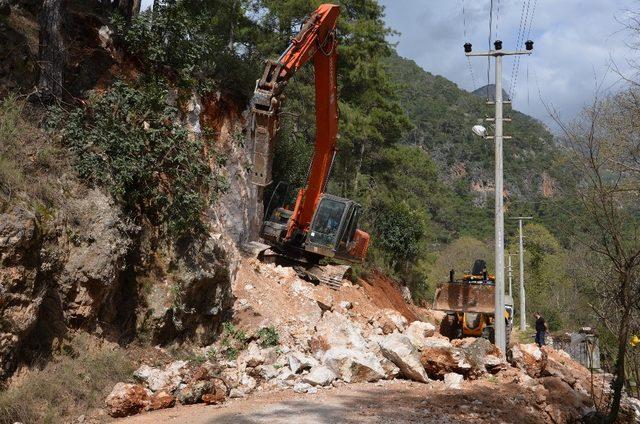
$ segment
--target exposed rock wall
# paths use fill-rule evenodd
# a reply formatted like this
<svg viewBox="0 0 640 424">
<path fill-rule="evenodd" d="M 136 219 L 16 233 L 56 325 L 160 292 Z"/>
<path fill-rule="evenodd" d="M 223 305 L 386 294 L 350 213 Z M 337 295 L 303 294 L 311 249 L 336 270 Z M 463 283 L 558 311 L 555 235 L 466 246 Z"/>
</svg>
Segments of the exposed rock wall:
<svg viewBox="0 0 640 424">
<path fill-rule="evenodd" d="M 26 199 L 0 215 L 0 377 L 7 377 L 22 363 L 47 355 L 69 329 L 82 329 L 121 343 L 140 337 L 154 343 L 167 343 L 177 340 L 191 340 L 201 344 L 210 344 L 233 301 L 231 288 L 239 263 L 237 244 L 248 238 L 250 223 L 249 205 L 256 200 L 248 181 L 248 156 L 243 140 L 243 120 L 233 100 L 216 93 L 202 101 L 194 95 L 185 114 L 187 127 L 212 129 L 216 137 L 211 165 L 213 178 L 220 183 L 209 209 L 203 212 L 210 231 L 202 236 L 179 239 L 167 239 L 162 230 L 144 222 L 136 226 L 105 191 L 97 188 L 89 189 L 72 177 L 67 177 L 65 197 L 54 209 L 38 208 Z"/>
<path fill-rule="evenodd" d="M 63 337 L 68 327 L 83 328 L 107 335 L 122 315 L 117 301 L 123 286 L 123 275 L 135 228 L 117 209 L 108 196 L 98 190 L 82 190 L 82 196 L 69 199 L 66 208 L 53 217 L 45 217 L 20 206 L 0 215 L 0 317 L 0 375 L 5 375 L 13 370 L 21 359 L 29 359 L 30 351 L 48 351 L 54 338 Z"/>
</svg>

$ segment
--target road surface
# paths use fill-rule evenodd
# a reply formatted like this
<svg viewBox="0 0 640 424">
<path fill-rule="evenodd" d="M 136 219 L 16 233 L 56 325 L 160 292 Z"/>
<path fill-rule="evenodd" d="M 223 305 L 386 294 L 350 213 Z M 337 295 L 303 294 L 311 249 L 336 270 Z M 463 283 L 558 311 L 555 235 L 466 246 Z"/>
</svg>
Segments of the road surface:
<svg viewBox="0 0 640 424">
<path fill-rule="evenodd" d="M 221 405 L 210 406 L 204 405 L 182 406 L 143 414 L 116 421 L 121 424 L 181 423 L 202 424 L 315 423 L 323 424 L 336 423 L 452 423 L 537 423 L 544 422 L 540 411 L 529 405 L 535 404 L 523 388 L 516 385 L 500 386 L 494 382 L 484 380 L 465 383 L 462 390 L 445 389 L 442 382 L 423 384 L 401 380 L 376 383 L 353 384 L 322 390 L 315 394 L 297 394 L 290 390 L 254 394 L 246 399 L 232 399 Z"/>
</svg>

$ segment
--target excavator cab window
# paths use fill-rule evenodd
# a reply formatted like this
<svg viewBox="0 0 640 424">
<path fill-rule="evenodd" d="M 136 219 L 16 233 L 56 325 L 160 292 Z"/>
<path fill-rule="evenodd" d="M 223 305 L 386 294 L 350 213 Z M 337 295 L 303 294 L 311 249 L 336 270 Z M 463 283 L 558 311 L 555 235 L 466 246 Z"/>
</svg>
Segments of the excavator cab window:
<svg viewBox="0 0 640 424">
<path fill-rule="evenodd" d="M 359 205 L 351 203 L 349 210 L 347 213 L 347 217 L 345 229 L 342 236 L 339 247 L 342 250 L 347 251 L 352 247 L 348 245 L 353 239 L 355 232 L 357 229 L 360 215 L 361 211 Z"/>
<path fill-rule="evenodd" d="M 293 206 L 295 205 L 296 195 L 294 188 L 291 185 L 284 182 L 279 182 L 271 194 L 269 202 L 265 211 L 265 219 L 270 219 L 270 218 L 275 210 L 281 208 L 289 210 L 293 210 Z"/>
<path fill-rule="evenodd" d="M 345 213 L 346 203 L 335 199 L 324 197 L 321 200 L 311 227 L 309 238 L 311 243 L 333 248 L 336 244 L 338 237 L 341 223 Z"/>
</svg>

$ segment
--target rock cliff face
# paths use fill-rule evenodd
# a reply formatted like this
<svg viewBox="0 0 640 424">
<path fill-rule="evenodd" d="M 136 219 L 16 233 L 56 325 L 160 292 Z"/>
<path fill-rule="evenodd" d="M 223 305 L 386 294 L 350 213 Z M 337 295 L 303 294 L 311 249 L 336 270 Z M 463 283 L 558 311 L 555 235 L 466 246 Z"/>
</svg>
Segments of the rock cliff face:
<svg viewBox="0 0 640 424">
<path fill-rule="evenodd" d="M 189 112 L 189 121 L 212 127 L 218 135 L 211 167 L 213 176 L 224 181 L 224 189 L 215 195 L 209 209 L 203 212 L 209 225 L 209 233 L 196 238 L 168 239 L 156 228 L 147 224 L 135 225 L 120 209 L 109 195 L 97 188 L 89 189 L 72 177 L 62 201 L 52 210 L 35 207 L 26 199 L 0 214 L 0 365 L 0 378 L 7 378 L 20 364 L 48 355 L 69 329 L 82 329 L 121 343 L 126 343 L 137 337 L 156 343 L 168 343 L 175 340 L 189 340 L 209 345 L 232 302 L 231 284 L 235 276 L 239 259 L 237 244 L 248 237 L 250 218 L 249 205 L 256 201 L 248 181 L 247 153 L 244 146 L 242 117 L 231 101 L 215 94 Z"/>
<path fill-rule="evenodd" d="M 25 359 L 50 347 L 54 338 L 63 337 L 67 328 L 82 328 L 106 334 L 111 330 L 107 324 L 116 325 L 122 316 L 120 300 L 125 283 L 124 273 L 136 228 L 124 217 L 105 194 L 98 190 L 84 190 L 69 200 L 65 208 L 55 216 L 46 217 L 19 206 L 0 215 L 0 308 L 0 356 L 1 372 L 5 375 L 14 369 L 20 358 Z"/>
</svg>

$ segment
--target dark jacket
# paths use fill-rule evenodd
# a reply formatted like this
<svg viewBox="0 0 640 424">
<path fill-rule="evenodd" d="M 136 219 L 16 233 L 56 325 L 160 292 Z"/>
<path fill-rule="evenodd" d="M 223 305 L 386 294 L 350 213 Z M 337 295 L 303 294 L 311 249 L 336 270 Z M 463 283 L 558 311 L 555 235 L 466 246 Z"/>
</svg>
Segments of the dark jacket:
<svg viewBox="0 0 640 424">
<path fill-rule="evenodd" d="M 541 315 L 540 317 L 536 319 L 535 327 L 537 332 L 546 331 L 546 323 L 543 317 Z"/>
</svg>

